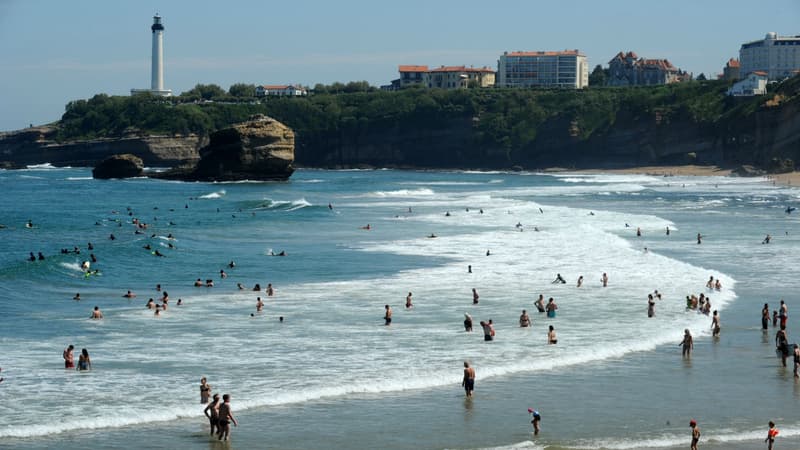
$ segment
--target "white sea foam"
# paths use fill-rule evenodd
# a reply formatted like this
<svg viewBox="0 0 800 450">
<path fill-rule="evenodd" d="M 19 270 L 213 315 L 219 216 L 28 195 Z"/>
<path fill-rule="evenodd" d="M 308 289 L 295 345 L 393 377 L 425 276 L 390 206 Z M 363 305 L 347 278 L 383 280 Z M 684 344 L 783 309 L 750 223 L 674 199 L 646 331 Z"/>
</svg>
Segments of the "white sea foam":
<svg viewBox="0 0 800 450">
<path fill-rule="evenodd" d="M 63 169 L 67 169 L 72 168 L 68 166 L 60 167 L 53 166 L 51 163 L 45 163 L 41 164 L 27 165 L 25 170 L 46 170 Z"/>
<path fill-rule="evenodd" d="M 226 192 L 224 189 L 222 190 L 203 195 L 202 195 L 197 198 L 204 199 L 217 199 L 222 197 L 225 196 Z"/>
<path fill-rule="evenodd" d="M 426 197 L 434 195 L 434 190 L 427 188 L 420 188 L 411 190 L 407 189 L 403 189 L 391 191 L 376 191 L 365 195 L 368 197 L 389 198 L 407 198 Z"/>
<path fill-rule="evenodd" d="M 71 181 L 80 181 L 91 180 L 94 178 L 92 177 L 67 177 L 66 180 Z"/>
</svg>

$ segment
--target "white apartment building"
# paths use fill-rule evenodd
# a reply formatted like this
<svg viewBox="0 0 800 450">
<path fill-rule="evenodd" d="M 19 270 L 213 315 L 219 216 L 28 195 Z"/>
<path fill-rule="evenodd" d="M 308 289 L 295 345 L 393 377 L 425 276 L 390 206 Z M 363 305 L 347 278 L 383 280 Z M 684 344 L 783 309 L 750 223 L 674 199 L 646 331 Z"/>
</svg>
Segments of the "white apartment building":
<svg viewBox="0 0 800 450">
<path fill-rule="evenodd" d="M 502 87 L 532 87 L 581 89 L 587 87 L 589 71 L 587 58 L 577 50 L 553 51 L 504 52 L 498 61 L 497 86 Z"/>
<path fill-rule="evenodd" d="M 764 39 L 745 43 L 740 47 L 740 76 L 745 78 L 750 72 L 760 71 L 765 72 L 770 80 L 774 80 L 794 76 L 800 69 L 800 36 L 782 37 L 773 32 L 769 32 Z"/>
</svg>

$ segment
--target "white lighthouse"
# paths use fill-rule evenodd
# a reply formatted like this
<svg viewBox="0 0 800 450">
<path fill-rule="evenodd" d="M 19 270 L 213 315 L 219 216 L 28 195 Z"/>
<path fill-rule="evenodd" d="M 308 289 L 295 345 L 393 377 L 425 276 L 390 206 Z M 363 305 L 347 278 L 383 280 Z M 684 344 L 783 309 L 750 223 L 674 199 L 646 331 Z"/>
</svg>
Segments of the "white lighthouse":
<svg viewBox="0 0 800 450">
<path fill-rule="evenodd" d="M 151 77 L 151 89 L 131 89 L 131 95 L 135 94 L 148 92 L 153 95 L 164 96 L 172 96 L 172 91 L 164 88 L 163 65 L 163 37 L 164 27 L 161 22 L 161 18 L 157 13 L 153 18 L 153 23 L 151 27 L 152 35 Z"/>
</svg>

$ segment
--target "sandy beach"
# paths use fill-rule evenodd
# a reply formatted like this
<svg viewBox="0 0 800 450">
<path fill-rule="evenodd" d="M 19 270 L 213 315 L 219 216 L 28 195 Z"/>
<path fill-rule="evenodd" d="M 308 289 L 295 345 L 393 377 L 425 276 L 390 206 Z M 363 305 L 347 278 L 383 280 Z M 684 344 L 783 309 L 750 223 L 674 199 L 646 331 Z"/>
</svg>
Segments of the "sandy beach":
<svg viewBox="0 0 800 450">
<path fill-rule="evenodd" d="M 658 176 L 732 176 L 732 170 L 728 168 L 723 168 L 716 166 L 686 165 L 678 166 L 646 166 L 618 169 L 587 169 L 573 171 L 577 173 L 587 173 L 591 174 L 602 173 L 625 174 L 640 174 Z M 793 186 L 800 186 L 800 171 L 793 171 L 793 172 L 778 174 L 768 174 L 763 177 L 772 180 L 778 185 Z"/>
</svg>

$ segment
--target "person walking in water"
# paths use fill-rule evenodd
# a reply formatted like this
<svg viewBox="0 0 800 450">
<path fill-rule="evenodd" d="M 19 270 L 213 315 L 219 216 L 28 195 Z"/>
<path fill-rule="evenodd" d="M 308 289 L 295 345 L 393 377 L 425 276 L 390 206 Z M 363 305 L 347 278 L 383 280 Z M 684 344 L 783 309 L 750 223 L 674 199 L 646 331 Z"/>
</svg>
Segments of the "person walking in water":
<svg viewBox="0 0 800 450">
<path fill-rule="evenodd" d="M 464 363 L 463 379 L 462 382 L 462 387 L 464 387 L 467 398 L 471 398 L 474 389 L 475 375 L 475 371 L 466 360 Z"/>
<path fill-rule="evenodd" d="M 700 435 L 700 429 L 697 425 L 696 421 L 692 419 L 690 422 L 690 426 L 692 429 L 692 437 L 690 449 L 693 450 L 697 450 L 697 445 L 699 441 Z"/>
<path fill-rule="evenodd" d="M 655 313 L 655 305 L 656 303 L 654 298 L 652 294 L 648 294 L 648 306 L 647 313 L 649 318 L 650 318 L 654 317 Z"/>
<path fill-rule="evenodd" d="M 718 313 L 718 309 L 713 311 L 711 327 L 712 331 L 712 337 L 719 337 L 721 328 L 720 322 L 720 318 Z"/>
<path fill-rule="evenodd" d="M 210 435 L 214 435 L 218 428 L 219 416 L 219 401 L 220 399 L 219 394 L 214 394 L 212 402 L 208 404 L 204 410 L 204 413 L 209 420 L 210 426 Z"/>
<path fill-rule="evenodd" d="M 232 422 L 234 426 L 238 426 L 238 423 L 232 413 L 230 402 L 230 394 L 223 394 L 223 403 L 219 406 L 218 419 L 219 424 L 218 427 L 219 431 L 218 434 L 219 440 L 226 440 L 229 438 L 230 430 L 230 423 Z"/>
<path fill-rule="evenodd" d="M 693 348 L 693 339 L 689 329 L 685 329 L 684 336 L 682 342 L 678 345 L 682 346 L 682 357 L 689 357 Z"/>
<path fill-rule="evenodd" d="M 479 296 L 475 288 L 472 288 L 473 300 L 473 304 L 478 304 L 479 302 Z"/>
<path fill-rule="evenodd" d="M 773 450 L 773 447 L 775 439 L 779 435 L 779 430 L 775 427 L 775 423 L 773 421 L 769 421 L 769 427 L 767 436 L 764 442 L 768 443 L 768 450 Z"/>
</svg>

